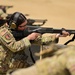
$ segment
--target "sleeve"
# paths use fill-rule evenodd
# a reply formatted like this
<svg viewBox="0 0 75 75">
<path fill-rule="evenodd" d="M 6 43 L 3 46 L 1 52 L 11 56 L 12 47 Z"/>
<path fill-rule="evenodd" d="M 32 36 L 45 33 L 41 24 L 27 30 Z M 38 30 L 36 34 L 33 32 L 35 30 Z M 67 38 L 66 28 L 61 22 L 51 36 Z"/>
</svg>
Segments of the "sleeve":
<svg viewBox="0 0 75 75">
<path fill-rule="evenodd" d="M 1 44 L 5 46 L 5 47 L 13 52 L 19 51 L 24 49 L 30 46 L 31 45 L 28 39 L 26 38 L 21 39 L 23 40 L 17 41 L 15 39 L 8 29 L 4 28 L 0 30 L 0 34 L 1 32 L 0 37 Z"/>
<path fill-rule="evenodd" d="M 38 37 L 36 40 L 30 42 L 33 44 L 38 44 L 41 45 L 39 44 L 48 45 L 52 43 L 58 43 L 58 41 L 59 39 L 54 36 L 56 35 L 44 35 L 46 34 L 39 36 Z"/>
<path fill-rule="evenodd" d="M 75 55 L 72 55 L 69 59 L 67 63 L 67 68 L 69 71 L 71 75 L 75 75 Z M 74 54 L 75 54 L 75 53 L 74 52 Z"/>
<path fill-rule="evenodd" d="M 58 38 L 55 37 L 55 35 L 50 35 L 48 36 L 42 36 L 42 43 L 45 44 L 49 44 L 53 42 L 56 43 L 58 43 Z"/>
</svg>

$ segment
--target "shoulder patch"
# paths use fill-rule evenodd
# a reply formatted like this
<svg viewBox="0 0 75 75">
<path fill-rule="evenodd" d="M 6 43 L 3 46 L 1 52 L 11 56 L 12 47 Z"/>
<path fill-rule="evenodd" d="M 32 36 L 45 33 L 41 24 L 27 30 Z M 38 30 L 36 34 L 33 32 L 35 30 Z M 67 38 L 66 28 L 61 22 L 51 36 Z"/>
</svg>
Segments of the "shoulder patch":
<svg viewBox="0 0 75 75">
<path fill-rule="evenodd" d="M 6 39 L 9 40 L 12 38 L 12 37 L 10 33 L 6 33 L 5 36 Z"/>
<path fill-rule="evenodd" d="M 11 39 L 13 35 L 7 30 L 9 29 L 4 28 L 0 30 L 0 33 L 1 37 L 7 40 L 10 40 Z"/>
</svg>

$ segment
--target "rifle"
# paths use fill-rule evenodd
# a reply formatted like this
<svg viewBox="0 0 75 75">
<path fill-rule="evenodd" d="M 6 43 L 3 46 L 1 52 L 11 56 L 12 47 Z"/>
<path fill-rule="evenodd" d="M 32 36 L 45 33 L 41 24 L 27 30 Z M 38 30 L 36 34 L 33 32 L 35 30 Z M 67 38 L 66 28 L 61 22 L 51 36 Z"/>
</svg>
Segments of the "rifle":
<svg viewBox="0 0 75 75">
<path fill-rule="evenodd" d="M 46 23 L 47 19 L 42 20 L 40 19 L 27 19 L 28 22 L 27 25 L 33 26 L 31 25 L 35 26 L 37 26 L 33 24 L 35 23 L 42 23 L 40 24 L 36 24 L 39 26 L 44 25 Z"/>
<path fill-rule="evenodd" d="M 57 29 L 46 27 L 34 26 L 28 26 L 29 30 L 28 31 L 32 33 L 32 32 L 43 33 L 62 33 L 62 32 L 64 29 L 63 28 L 61 29 Z M 65 29 L 65 30 L 71 34 L 75 34 L 75 30 L 67 29 Z"/>
<path fill-rule="evenodd" d="M 30 29 L 28 31 L 31 33 L 35 32 L 43 34 L 46 33 L 60 33 L 61 34 L 64 29 L 65 28 L 59 29 L 50 28 L 44 27 L 35 27 L 37 26 L 33 27 L 32 26 L 28 27 Z M 66 29 L 65 31 L 69 32 L 70 34 L 74 34 L 74 37 L 73 35 L 72 39 L 69 40 L 65 43 L 63 44 L 66 45 L 71 42 L 75 40 L 75 30 L 71 29 Z"/>
</svg>

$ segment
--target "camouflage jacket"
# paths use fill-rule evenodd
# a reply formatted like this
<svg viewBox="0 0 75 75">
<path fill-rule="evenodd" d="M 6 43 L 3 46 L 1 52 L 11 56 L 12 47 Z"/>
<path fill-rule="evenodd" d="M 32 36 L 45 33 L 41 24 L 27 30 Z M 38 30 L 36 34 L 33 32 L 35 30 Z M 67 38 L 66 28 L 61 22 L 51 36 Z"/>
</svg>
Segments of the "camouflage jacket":
<svg viewBox="0 0 75 75">
<path fill-rule="evenodd" d="M 12 59 L 14 52 L 19 52 L 17 51 L 23 50 L 31 45 L 28 39 L 26 38 L 23 39 L 19 41 L 16 41 L 12 34 L 11 33 L 8 27 L 7 26 L 3 26 L 1 27 L 0 28 L 0 73 L 3 72 L 3 73 L 7 71 L 8 69 L 13 67 L 12 62 L 13 62 Z"/>
</svg>

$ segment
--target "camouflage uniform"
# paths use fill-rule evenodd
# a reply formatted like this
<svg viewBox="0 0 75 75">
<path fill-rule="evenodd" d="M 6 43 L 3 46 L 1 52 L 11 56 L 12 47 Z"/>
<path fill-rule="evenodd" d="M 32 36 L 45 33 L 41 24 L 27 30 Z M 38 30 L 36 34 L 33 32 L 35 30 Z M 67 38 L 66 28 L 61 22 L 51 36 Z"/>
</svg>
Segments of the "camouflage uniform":
<svg viewBox="0 0 75 75">
<path fill-rule="evenodd" d="M 2 73 L 6 72 L 9 68 L 17 68 L 18 63 L 17 66 L 15 62 L 13 66 L 13 63 L 14 61 L 13 56 L 14 52 L 16 52 L 24 49 L 31 45 L 28 39 L 26 38 L 23 39 L 19 41 L 16 41 L 13 36 L 8 29 L 8 27 L 3 26 L 1 27 L 0 28 L 0 72 L 4 72 Z"/>
<path fill-rule="evenodd" d="M 58 49 L 57 46 L 55 49 L 55 45 L 52 50 L 53 51 L 54 49 L 53 55 L 51 55 L 51 56 L 39 61 L 37 61 L 37 63 L 33 66 L 26 69 L 20 69 L 14 72 L 12 72 L 11 75 L 71 75 L 75 75 L 75 46 L 66 46 L 66 47 L 62 49 Z M 6 75 L 10 75 L 10 74 L 8 74 Z"/>
</svg>

